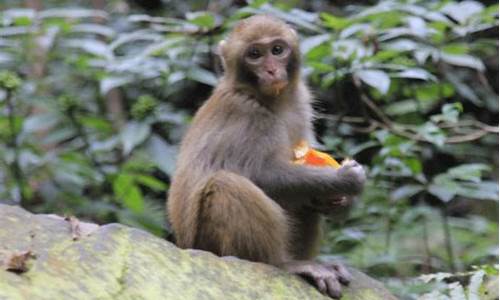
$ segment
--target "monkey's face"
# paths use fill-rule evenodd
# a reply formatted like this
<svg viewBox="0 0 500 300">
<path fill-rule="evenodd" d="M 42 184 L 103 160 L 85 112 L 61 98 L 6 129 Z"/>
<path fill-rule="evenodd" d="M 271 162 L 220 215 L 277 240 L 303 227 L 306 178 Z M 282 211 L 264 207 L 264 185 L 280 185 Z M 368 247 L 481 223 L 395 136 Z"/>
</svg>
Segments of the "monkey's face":
<svg viewBox="0 0 500 300">
<path fill-rule="evenodd" d="M 284 22 L 274 17 L 267 15 L 256 15 L 238 22 L 226 41 L 221 41 L 219 48 L 227 78 L 233 79 L 237 86 L 242 85 L 253 90 L 265 98 L 274 98 L 283 94 L 287 89 L 295 87 L 299 77 L 300 59 L 298 35 L 291 27 Z"/>
<path fill-rule="evenodd" d="M 279 38 L 268 37 L 249 44 L 242 55 L 243 80 L 249 81 L 262 94 L 268 96 L 279 96 L 289 84 L 289 70 L 292 63 L 292 49 L 288 43 L 283 39 Z"/>
</svg>

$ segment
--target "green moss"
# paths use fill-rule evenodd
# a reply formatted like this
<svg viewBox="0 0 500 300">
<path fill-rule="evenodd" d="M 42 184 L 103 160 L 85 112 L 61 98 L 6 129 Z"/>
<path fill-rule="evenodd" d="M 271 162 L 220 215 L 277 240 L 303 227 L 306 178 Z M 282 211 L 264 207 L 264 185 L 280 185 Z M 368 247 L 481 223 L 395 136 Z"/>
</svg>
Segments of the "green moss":
<svg viewBox="0 0 500 300">
<path fill-rule="evenodd" d="M 225 260 L 207 252 L 182 250 L 169 243 L 143 231 L 116 224 L 102 226 L 87 236 L 82 236 L 79 240 L 73 241 L 69 223 L 63 220 L 46 216 L 34 216 L 18 208 L 0 205 L 0 259 L 4 258 L 11 251 L 32 250 L 37 257 L 30 261 L 28 272 L 20 274 L 0 270 L 0 299 L 134 299 L 236 299 L 240 300 L 267 299 L 328 299 L 303 280 L 267 265 L 235 259 Z M 354 281 L 350 287 L 344 290 L 344 300 L 385 300 L 394 299 L 381 284 L 353 269 Z"/>
</svg>

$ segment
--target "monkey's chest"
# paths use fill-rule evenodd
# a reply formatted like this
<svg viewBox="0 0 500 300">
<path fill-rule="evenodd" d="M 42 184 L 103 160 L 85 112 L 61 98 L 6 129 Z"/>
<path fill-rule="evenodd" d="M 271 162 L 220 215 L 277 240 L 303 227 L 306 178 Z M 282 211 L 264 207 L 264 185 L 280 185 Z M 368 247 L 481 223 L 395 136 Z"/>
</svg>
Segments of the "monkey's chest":
<svg viewBox="0 0 500 300">
<path fill-rule="evenodd" d="M 287 115 L 285 123 L 285 130 L 289 145 L 293 148 L 297 146 L 301 141 L 305 140 L 309 140 L 311 136 L 311 125 L 309 120 L 302 114 L 292 112 Z"/>
</svg>

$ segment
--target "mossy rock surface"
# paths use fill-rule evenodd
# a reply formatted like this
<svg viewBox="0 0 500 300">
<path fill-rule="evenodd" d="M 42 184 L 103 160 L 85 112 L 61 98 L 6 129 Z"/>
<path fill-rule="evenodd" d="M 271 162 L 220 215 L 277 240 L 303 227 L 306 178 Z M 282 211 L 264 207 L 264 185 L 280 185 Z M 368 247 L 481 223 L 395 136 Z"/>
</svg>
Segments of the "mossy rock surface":
<svg viewBox="0 0 500 300">
<path fill-rule="evenodd" d="M 72 222 L 53 215 L 35 215 L 15 206 L 0 205 L 0 290 L 0 300 L 39 299 L 183 299 L 235 299 L 239 300 L 252 299 L 328 299 L 303 280 L 268 265 L 236 259 L 222 259 L 206 252 L 182 250 L 170 243 L 143 231 L 118 224 L 100 226 L 76 221 Z M 378 282 L 358 271 L 352 270 L 355 279 L 349 287 L 344 289 L 344 300 L 387 300 L 396 299 Z M 24 273 L 5 269 L 15 255 L 28 252 L 32 254 L 26 261 Z"/>
</svg>

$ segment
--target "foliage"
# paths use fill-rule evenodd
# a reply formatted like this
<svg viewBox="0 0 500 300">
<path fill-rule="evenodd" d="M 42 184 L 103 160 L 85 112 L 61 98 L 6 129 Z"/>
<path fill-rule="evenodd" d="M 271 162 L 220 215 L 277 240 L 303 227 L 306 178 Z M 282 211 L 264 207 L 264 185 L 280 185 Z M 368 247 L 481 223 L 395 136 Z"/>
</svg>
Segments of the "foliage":
<svg viewBox="0 0 500 300">
<path fill-rule="evenodd" d="M 209 94 L 221 72 L 215 49 L 218 42 L 238 19 L 256 13 L 274 14 L 295 26 L 302 37 L 301 48 L 304 59 L 304 72 L 319 100 L 317 130 L 326 150 L 340 158 L 353 157 L 368 167 L 370 179 L 366 191 L 351 217 L 340 226 L 332 219 L 322 251 L 324 258 L 338 253 L 350 262 L 390 281 L 423 273 L 468 271 L 472 265 L 492 264 L 498 257 L 498 187 L 496 174 L 498 170 L 498 3 L 487 6 L 479 2 L 383 0 L 371 6 L 347 5 L 330 6 L 326 1 L 295 2 L 310 10 L 295 8 L 285 2 L 254 1 L 245 6 L 204 7 L 194 0 L 175 8 L 146 13 L 124 1 L 115 0 L 106 7 L 80 8 L 64 3 L 38 11 L 11 6 L 0 12 L 0 106 L 0 199 L 20 204 L 35 211 L 73 214 L 99 222 L 120 222 L 144 228 L 160 236 L 169 233 L 164 216 L 164 198 L 174 166 L 178 144 L 193 112 Z M 401 292 L 410 300 L 427 291 Z M 472 281 L 466 293 L 476 288 L 478 280 Z M 450 293 L 461 288 L 447 285 Z M 435 289 L 442 296 L 449 292 Z"/>
</svg>

